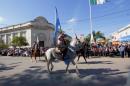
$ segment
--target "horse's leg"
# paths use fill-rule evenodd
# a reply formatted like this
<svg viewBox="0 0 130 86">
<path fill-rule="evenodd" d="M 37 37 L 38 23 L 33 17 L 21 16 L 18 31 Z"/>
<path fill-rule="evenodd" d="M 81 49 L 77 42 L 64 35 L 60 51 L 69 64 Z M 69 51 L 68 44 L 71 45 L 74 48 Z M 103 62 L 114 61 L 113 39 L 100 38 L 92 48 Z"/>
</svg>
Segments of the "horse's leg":
<svg viewBox="0 0 130 86">
<path fill-rule="evenodd" d="M 83 57 L 84 59 L 87 64 L 87 62 L 86 57 L 84 55 Z"/>
<path fill-rule="evenodd" d="M 51 72 L 49 67 L 51 62 L 49 61 L 51 60 L 47 61 L 47 65 L 48 73 L 50 73 Z"/>
<path fill-rule="evenodd" d="M 39 59 L 39 62 L 41 60 L 40 55 L 38 55 Z"/>
<path fill-rule="evenodd" d="M 50 63 L 50 59 L 46 59 L 51 55 L 46 55 L 45 53 L 45 59 L 47 63 L 48 74 L 49 73 L 51 72 L 49 68 Z"/>
<path fill-rule="evenodd" d="M 36 53 L 35 53 L 34 57 L 36 64 L 37 62 L 36 57 L 37 57 Z"/>
<path fill-rule="evenodd" d="M 74 62 L 74 60 L 72 60 L 72 64 L 75 65 L 77 75 L 78 74 L 79 75 L 80 74 L 78 68 L 77 63 Z"/>
<path fill-rule="evenodd" d="M 51 61 L 51 72 L 53 70 L 54 66 Z"/>
<path fill-rule="evenodd" d="M 66 69 L 66 71 L 64 72 L 69 73 L 68 68 L 70 63 L 68 63 Z"/>
<path fill-rule="evenodd" d="M 40 56 L 41 58 L 40 51 L 38 54 L 39 58 L 39 62 L 41 60 Z"/>
<path fill-rule="evenodd" d="M 32 50 L 30 57 L 31 57 L 31 61 L 33 62 L 33 52 Z"/>
<path fill-rule="evenodd" d="M 86 63 L 87 63 L 87 61 L 84 53 L 83 55 L 82 55 Z"/>
<path fill-rule="evenodd" d="M 80 55 L 78 55 L 77 63 L 79 61 Z"/>
<path fill-rule="evenodd" d="M 32 53 L 31 55 L 31 60 L 33 63 Z"/>
</svg>

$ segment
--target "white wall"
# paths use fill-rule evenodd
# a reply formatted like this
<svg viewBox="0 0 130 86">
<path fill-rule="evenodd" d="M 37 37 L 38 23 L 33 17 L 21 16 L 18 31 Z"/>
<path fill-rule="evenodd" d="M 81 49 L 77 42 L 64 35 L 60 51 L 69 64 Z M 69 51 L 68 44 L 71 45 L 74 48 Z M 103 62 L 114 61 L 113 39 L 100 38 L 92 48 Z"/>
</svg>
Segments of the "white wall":
<svg viewBox="0 0 130 86">
<path fill-rule="evenodd" d="M 31 40 L 32 44 L 31 42 L 32 45 L 34 43 L 33 42 L 37 40 L 37 36 L 39 40 L 40 41 L 44 41 L 44 46 L 47 47 L 51 47 L 52 45 L 52 38 L 51 37 L 52 33 L 51 35 L 52 31 L 48 29 L 41 29 L 35 28 L 37 29 L 34 28 L 32 29 L 31 30 L 31 34 L 32 32 L 31 37 L 32 39 Z"/>
<path fill-rule="evenodd" d="M 12 42 L 13 34 L 14 33 L 18 33 L 18 36 L 20 36 L 20 32 L 24 32 L 22 31 L 26 32 L 26 39 L 29 44 L 27 47 L 30 47 L 31 45 L 31 29 L 23 29 L 25 30 L 20 30 L 12 31 L 5 33 L 0 34 L 0 36 L 3 35 L 4 35 L 4 42 L 7 43 L 6 40 L 7 42 L 7 35 L 10 34 L 11 34 L 11 40 Z"/>
<path fill-rule="evenodd" d="M 40 40 L 43 41 L 44 41 L 45 48 L 46 47 L 52 47 L 52 41 L 53 43 L 52 36 L 52 30 L 50 29 L 42 29 L 34 28 L 36 29 L 32 28 L 29 28 L 27 29 L 14 31 L 6 33 L 4 33 L 0 34 L 0 36 L 3 35 L 4 35 L 4 40 L 6 44 L 7 38 L 7 34 L 11 34 L 11 41 L 13 37 L 13 33 L 18 33 L 18 36 L 20 36 L 20 32 L 26 32 L 26 39 L 29 45 L 25 47 L 31 47 L 34 41 L 36 41 L 37 35 L 39 39 L 40 42 Z"/>
<path fill-rule="evenodd" d="M 127 29 L 120 32 L 119 31 L 120 38 L 126 36 L 130 35 L 130 27 L 127 28 Z"/>
<path fill-rule="evenodd" d="M 130 25 L 127 26 L 123 28 L 120 28 L 122 29 L 112 34 L 113 38 L 112 39 L 114 42 L 116 37 L 116 40 L 118 40 L 123 37 L 130 35 Z"/>
<path fill-rule="evenodd" d="M 29 45 L 26 47 L 31 47 L 31 29 L 27 29 L 26 32 L 26 39 Z"/>
</svg>

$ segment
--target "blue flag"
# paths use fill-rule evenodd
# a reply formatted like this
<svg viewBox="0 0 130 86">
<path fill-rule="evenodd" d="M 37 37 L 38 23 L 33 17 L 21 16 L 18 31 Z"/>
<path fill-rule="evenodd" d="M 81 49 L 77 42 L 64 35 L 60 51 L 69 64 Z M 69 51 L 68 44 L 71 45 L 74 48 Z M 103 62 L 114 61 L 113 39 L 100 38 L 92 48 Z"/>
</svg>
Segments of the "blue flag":
<svg viewBox="0 0 130 86">
<path fill-rule="evenodd" d="M 54 45 L 56 45 L 57 35 L 58 37 L 58 32 L 59 32 L 61 27 L 60 22 L 58 15 L 57 7 L 56 9 L 55 7 L 56 11 L 56 19 L 55 26 L 54 39 Z"/>
</svg>

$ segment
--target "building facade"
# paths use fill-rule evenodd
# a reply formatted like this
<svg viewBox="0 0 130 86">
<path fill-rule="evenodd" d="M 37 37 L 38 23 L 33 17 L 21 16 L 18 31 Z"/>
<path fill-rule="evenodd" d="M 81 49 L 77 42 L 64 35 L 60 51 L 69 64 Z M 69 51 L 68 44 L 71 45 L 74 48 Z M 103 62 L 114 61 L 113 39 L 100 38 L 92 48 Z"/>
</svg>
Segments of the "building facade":
<svg viewBox="0 0 130 86">
<path fill-rule="evenodd" d="M 130 36 L 130 24 L 120 29 L 116 32 L 112 33 L 111 37 L 112 35 L 112 41 L 118 41 L 122 38 L 125 37 Z"/>
<path fill-rule="evenodd" d="M 32 47 L 33 42 L 35 41 L 39 41 L 40 46 L 47 47 L 51 47 L 53 43 L 52 36 L 52 34 L 54 30 L 54 25 L 48 22 L 45 18 L 40 16 L 41 17 L 38 17 L 33 20 L 28 22 L 15 25 L 8 26 L 6 27 L 0 28 L 0 39 L 3 40 L 5 44 L 11 45 L 12 38 L 16 36 L 21 36 L 25 37 L 29 45 L 25 47 Z"/>
</svg>

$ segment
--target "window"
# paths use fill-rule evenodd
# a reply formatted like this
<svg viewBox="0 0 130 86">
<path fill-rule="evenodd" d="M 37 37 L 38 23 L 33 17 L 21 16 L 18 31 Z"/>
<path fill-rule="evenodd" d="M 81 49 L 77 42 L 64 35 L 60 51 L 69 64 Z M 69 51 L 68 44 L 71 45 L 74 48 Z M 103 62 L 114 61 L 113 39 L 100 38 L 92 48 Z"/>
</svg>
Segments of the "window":
<svg viewBox="0 0 130 86">
<path fill-rule="evenodd" d="M 18 33 L 13 33 L 13 37 L 18 36 Z"/>
</svg>

